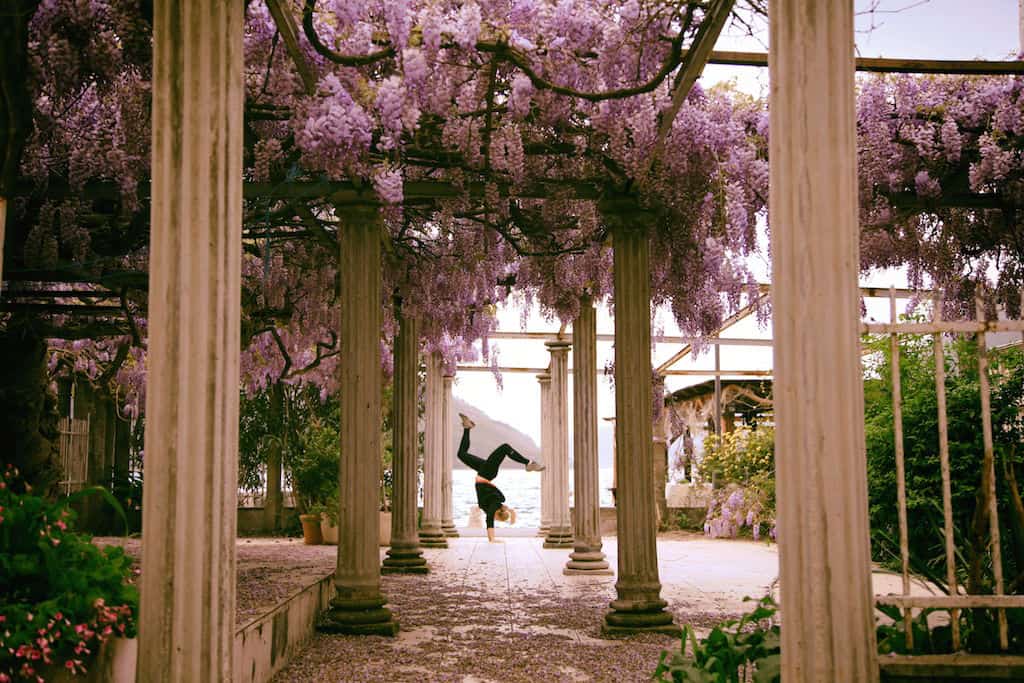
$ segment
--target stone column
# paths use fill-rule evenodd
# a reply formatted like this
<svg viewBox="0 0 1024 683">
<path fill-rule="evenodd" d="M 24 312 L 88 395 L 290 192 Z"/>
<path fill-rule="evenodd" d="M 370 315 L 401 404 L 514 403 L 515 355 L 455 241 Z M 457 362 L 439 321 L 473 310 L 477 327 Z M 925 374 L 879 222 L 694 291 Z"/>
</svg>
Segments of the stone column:
<svg viewBox="0 0 1024 683">
<path fill-rule="evenodd" d="M 545 470 L 540 472 L 541 480 L 540 527 L 538 531 L 538 535 L 546 538 L 551 528 L 552 508 L 552 472 L 550 465 L 552 459 L 550 455 L 551 451 L 551 376 L 549 372 L 545 371 L 537 374 L 540 391 L 540 410 L 541 432 L 540 451 Z"/>
<path fill-rule="evenodd" d="M 827 9 L 817 0 L 775 0 L 770 5 L 771 124 L 772 290 L 774 345 L 777 501 L 782 627 L 782 679 L 788 681 L 878 681 L 870 560 L 859 321 L 858 191 L 856 166 L 853 2 L 830 3 Z"/>
<path fill-rule="evenodd" d="M 149 297 L 149 363 L 146 408 L 143 538 L 137 680 L 158 682 L 230 680 L 233 675 L 235 616 L 235 553 L 237 490 L 239 357 L 242 223 L 243 7 L 239 2 L 156 2 L 153 26 L 152 186 Z"/>
<path fill-rule="evenodd" d="M 448 544 L 442 526 L 443 508 L 444 418 L 443 406 L 444 398 L 443 371 L 443 361 L 440 353 L 435 351 L 426 357 L 425 397 L 424 471 L 424 494 L 423 515 L 419 537 L 421 546 L 447 548 Z"/>
<path fill-rule="evenodd" d="M 606 614 L 603 631 L 607 635 L 645 631 L 653 631 L 677 634 L 681 631 L 673 622 L 672 615 L 663 611 L 667 604 L 661 597 L 657 558 L 655 502 L 651 494 L 652 468 L 652 372 L 651 361 L 649 241 L 645 225 L 652 219 L 629 199 L 619 202 L 602 202 L 602 215 L 612 229 L 614 252 L 616 443 L 618 564 L 617 597 L 611 604 L 612 611 Z"/>
<path fill-rule="evenodd" d="M 569 342 L 557 341 L 544 344 L 550 352 L 550 403 L 550 461 L 547 465 L 545 472 L 550 471 L 551 485 L 551 525 L 544 543 L 544 548 L 573 548 L 572 524 L 569 509 L 569 491 L 568 376 L 568 354 L 570 347 Z"/>
<path fill-rule="evenodd" d="M 452 425 L 455 415 L 452 386 L 455 375 L 446 373 L 443 377 L 443 446 L 442 481 L 443 505 L 442 528 L 446 537 L 459 537 L 459 533 L 453 522 L 452 482 L 452 472 L 454 465 L 456 447 L 455 436 Z"/>
<path fill-rule="evenodd" d="M 668 442 L 666 425 L 667 415 L 664 404 L 665 388 L 665 378 L 662 374 L 652 378 L 652 406 L 653 414 L 652 431 L 653 435 L 652 446 L 652 495 L 654 495 L 657 525 L 660 530 L 666 522 L 668 511 L 667 507 L 666 488 L 668 477 Z"/>
<path fill-rule="evenodd" d="M 381 360 L 380 356 L 381 304 L 381 245 L 383 222 L 377 205 L 372 203 L 338 206 L 341 290 L 345 299 L 341 307 L 340 342 L 345 362 L 340 363 L 341 443 L 339 502 L 339 539 L 335 577 L 336 594 L 318 627 L 324 631 L 348 634 L 396 635 L 399 626 L 385 606 L 386 600 L 380 591 L 379 526 L 379 481 L 381 462 Z"/>
<path fill-rule="evenodd" d="M 573 523 L 574 549 L 563 571 L 564 574 L 612 575 L 603 552 L 600 523 L 599 459 L 598 450 L 596 310 L 590 297 L 584 296 L 581 301 L 580 315 L 573 324 L 573 415 L 573 461 L 575 512 Z"/>
<path fill-rule="evenodd" d="M 394 343 L 394 368 L 392 410 L 393 444 L 393 502 L 390 547 L 382 564 L 382 573 L 428 573 L 429 569 L 422 555 L 417 530 L 417 500 L 418 480 L 417 457 L 417 434 L 418 325 L 415 318 L 407 317 L 402 314 L 400 302 L 396 302 L 396 316 L 399 328 Z"/>
</svg>

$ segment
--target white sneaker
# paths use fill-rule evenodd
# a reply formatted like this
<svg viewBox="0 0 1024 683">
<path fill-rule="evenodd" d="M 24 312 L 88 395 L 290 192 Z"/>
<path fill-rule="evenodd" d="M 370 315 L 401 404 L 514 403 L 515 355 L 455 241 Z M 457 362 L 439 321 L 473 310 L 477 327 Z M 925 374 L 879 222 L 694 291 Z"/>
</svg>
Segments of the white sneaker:
<svg viewBox="0 0 1024 683">
<path fill-rule="evenodd" d="M 547 467 L 535 461 L 531 461 L 526 464 L 525 469 L 528 471 L 542 471 Z"/>
<path fill-rule="evenodd" d="M 467 416 L 465 414 L 459 413 L 460 420 L 463 428 L 466 429 L 471 429 L 475 427 L 475 423 Z"/>
</svg>

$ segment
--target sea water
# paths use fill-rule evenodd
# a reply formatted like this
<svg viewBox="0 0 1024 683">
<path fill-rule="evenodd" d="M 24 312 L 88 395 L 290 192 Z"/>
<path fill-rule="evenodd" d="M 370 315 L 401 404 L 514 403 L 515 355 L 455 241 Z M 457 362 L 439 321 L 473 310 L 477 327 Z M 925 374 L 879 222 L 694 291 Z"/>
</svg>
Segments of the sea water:
<svg viewBox="0 0 1024 683">
<path fill-rule="evenodd" d="M 540 527 L 541 473 L 503 467 L 493 482 L 503 493 L 506 499 L 506 504 L 516 510 L 517 516 L 516 527 Z M 454 469 L 452 475 L 452 492 L 453 520 L 456 527 L 466 527 L 471 509 L 477 506 L 475 487 L 475 472 L 467 469 Z M 612 468 L 601 468 L 599 474 L 600 506 L 610 507 L 614 504 L 611 491 L 612 481 Z M 573 471 L 569 471 L 570 506 L 573 506 Z"/>
</svg>

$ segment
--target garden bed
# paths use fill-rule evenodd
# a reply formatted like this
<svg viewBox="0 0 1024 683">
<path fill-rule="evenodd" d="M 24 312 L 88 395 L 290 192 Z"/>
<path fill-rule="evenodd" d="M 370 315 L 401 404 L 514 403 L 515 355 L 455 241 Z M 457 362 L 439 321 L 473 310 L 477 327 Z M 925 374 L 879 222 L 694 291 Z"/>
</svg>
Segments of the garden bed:
<svg viewBox="0 0 1024 683">
<path fill-rule="evenodd" d="M 237 543 L 236 626 L 240 626 L 274 607 L 294 593 L 333 571 L 336 565 L 336 546 L 306 546 L 300 539 L 286 538 L 238 538 Z M 93 541 L 100 545 L 121 545 L 135 563 L 135 569 L 139 569 L 141 562 L 141 538 L 97 537 Z"/>
</svg>

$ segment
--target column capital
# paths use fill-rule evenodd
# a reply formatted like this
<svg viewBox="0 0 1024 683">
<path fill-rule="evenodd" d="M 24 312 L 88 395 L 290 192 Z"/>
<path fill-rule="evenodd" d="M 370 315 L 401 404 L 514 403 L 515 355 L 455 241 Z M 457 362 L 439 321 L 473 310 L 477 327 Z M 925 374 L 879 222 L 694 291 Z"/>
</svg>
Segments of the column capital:
<svg viewBox="0 0 1024 683">
<path fill-rule="evenodd" d="M 567 352 L 572 347 L 572 343 L 566 340 L 558 340 L 554 341 L 546 341 L 545 346 L 550 353 Z"/>
</svg>

